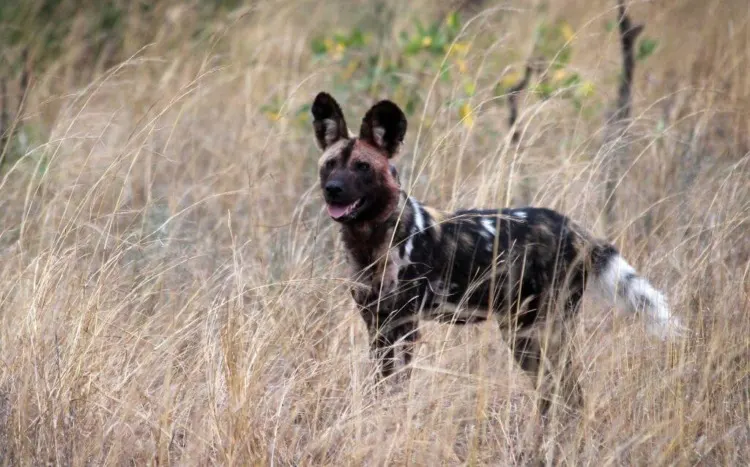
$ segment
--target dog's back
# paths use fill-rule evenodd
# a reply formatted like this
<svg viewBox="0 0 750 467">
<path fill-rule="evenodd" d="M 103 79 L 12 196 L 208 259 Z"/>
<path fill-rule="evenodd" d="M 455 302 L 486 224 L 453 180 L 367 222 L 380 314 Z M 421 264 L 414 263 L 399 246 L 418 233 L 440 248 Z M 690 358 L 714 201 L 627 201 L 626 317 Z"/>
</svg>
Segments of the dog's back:
<svg viewBox="0 0 750 467">
<path fill-rule="evenodd" d="M 585 287 L 585 271 L 598 267 L 593 261 L 592 251 L 601 251 L 602 245 L 576 226 L 566 217 L 552 210 L 542 208 L 461 210 L 448 214 L 424 206 L 410 198 L 413 207 L 409 212 L 411 218 L 402 220 L 408 225 L 409 235 L 399 247 L 399 256 L 402 266 L 399 277 L 403 289 L 413 290 L 406 285 L 413 281 L 421 282 L 419 294 L 423 296 L 422 310 L 425 317 L 442 321 L 471 322 L 486 319 L 491 310 L 504 318 L 513 318 L 521 326 L 531 325 L 551 304 L 552 291 L 573 296 L 567 300 L 576 300 Z"/>
</svg>

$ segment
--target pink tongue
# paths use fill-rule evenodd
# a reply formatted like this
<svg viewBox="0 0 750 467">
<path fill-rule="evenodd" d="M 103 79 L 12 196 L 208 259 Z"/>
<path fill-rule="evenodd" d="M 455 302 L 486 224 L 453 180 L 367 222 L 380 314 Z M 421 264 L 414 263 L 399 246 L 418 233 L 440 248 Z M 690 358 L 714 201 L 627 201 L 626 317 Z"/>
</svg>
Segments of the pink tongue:
<svg viewBox="0 0 750 467">
<path fill-rule="evenodd" d="M 329 215 L 334 218 L 339 218 L 346 214 L 350 205 L 342 206 L 334 205 L 330 205 L 330 203 L 327 207 Z"/>
</svg>

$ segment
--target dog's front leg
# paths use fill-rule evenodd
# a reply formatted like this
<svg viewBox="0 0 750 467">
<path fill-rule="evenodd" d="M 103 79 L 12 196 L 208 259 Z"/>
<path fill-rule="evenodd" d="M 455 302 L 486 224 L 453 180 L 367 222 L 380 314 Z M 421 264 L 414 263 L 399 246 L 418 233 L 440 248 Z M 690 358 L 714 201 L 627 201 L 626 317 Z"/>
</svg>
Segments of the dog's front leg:
<svg viewBox="0 0 750 467">
<path fill-rule="evenodd" d="M 404 362 L 407 366 L 412 360 L 414 348 L 414 344 L 418 338 L 418 326 L 417 315 L 404 310 L 388 313 L 381 307 L 379 313 L 368 307 L 360 307 L 360 311 L 367 327 L 370 340 L 370 349 L 371 357 L 379 367 L 380 378 L 385 378 L 393 374 L 396 368 L 396 345 L 403 344 Z"/>
<path fill-rule="evenodd" d="M 368 329 L 370 352 L 371 358 L 378 367 L 380 377 L 384 378 L 392 374 L 395 364 L 395 350 L 392 344 L 392 333 L 386 328 L 385 323 L 388 319 L 388 314 L 381 314 L 375 309 L 368 307 L 360 307 L 360 313 Z"/>
</svg>

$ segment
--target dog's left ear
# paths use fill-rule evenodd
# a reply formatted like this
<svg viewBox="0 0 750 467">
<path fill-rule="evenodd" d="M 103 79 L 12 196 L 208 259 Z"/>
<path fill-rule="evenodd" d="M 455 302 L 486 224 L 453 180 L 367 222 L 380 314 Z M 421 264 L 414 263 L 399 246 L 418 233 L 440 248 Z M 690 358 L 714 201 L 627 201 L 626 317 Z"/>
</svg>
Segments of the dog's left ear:
<svg viewBox="0 0 750 467">
<path fill-rule="evenodd" d="M 394 103 L 388 100 L 384 100 L 375 104 L 364 116 L 361 125 L 359 137 L 371 144 L 383 150 L 389 159 L 397 154 L 404 139 L 407 127 L 407 121 L 405 115 L 399 107 Z"/>
<path fill-rule="evenodd" d="M 346 122 L 341 108 L 335 99 L 329 94 L 325 92 L 319 92 L 310 108 L 313 115 L 313 126 L 318 147 L 323 151 L 333 144 L 338 141 L 349 136 Z"/>
</svg>

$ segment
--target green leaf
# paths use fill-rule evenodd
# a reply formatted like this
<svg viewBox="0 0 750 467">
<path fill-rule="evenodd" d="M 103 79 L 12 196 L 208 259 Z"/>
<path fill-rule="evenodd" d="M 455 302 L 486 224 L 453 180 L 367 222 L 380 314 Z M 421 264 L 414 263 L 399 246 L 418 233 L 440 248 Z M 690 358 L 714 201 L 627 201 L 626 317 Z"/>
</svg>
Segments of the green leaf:
<svg viewBox="0 0 750 467">
<path fill-rule="evenodd" d="M 440 30 L 440 26 L 441 26 L 440 22 L 434 21 L 430 26 L 428 30 L 428 34 L 427 35 L 433 36 L 437 35 Z"/>
<path fill-rule="evenodd" d="M 466 94 L 466 95 L 470 97 L 474 95 L 476 91 L 476 87 L 474 83 L 473 82 L 469 82 L 464 86 L 464 90 Z"/>
<path fill-rule="evenodd" d="M 450 82 L 450 69 L 447 63 L 442 67 L 442 68 L 440 72 L 440 79 L 444 82 Z"/>
<path fill-rule="evenodd" d="M 327 48 L 323 39 L 321 38 L 314 38 L 311 43 L 311 48 L 312 52 L 316 55 L 325 55 L 327 51 Z"/>
<path fill-rule="evenodd" d="M 442 56 L 444 52 L 446 45 L 446 40 L 444 35 L 440 34 L 438 36 L 434 37 L 429 49 L 432 53 Z"/>
<path fill-rule="evenodd" d="M 404 53 L 408 55 L 414 55 L 419 52 L 422 48 L 422 41 L 419 37 L 415 37 L 409 42 L 404 49 Z"/>
<path fill-rule="evenodd" d="M 350 47 L 361 47 L 365 45 L 365 40 L 364 35 L 360 29 L 356 28 L 352 33 L 349 38 L 348 45 Z"/>
<path fill-rule="evenodd" d="M 448 30 L 455 33 L 459 31 L 461 27 L 460 17 L 458 12 L 454 11 L 448 15 L 446 19 L 446 23 Z"/>
<path fill-rule="evenodd" d="M 562 82 L 562 86 L 566 87 L 570 87 L 578 85 L 581 81 L 580 77 L 578 73 L 574 73 L 569 76 Z"/>
<path fill-rule="evenodd" d="M 542 99 L 549 99 L 555 91 L 557 89 L 549 83 L 543 82 L 539 82 L 535 87 L 535 91 L 539 94 Z"/>
<path fill-rule="evenodd" d="M 545 23 L 538 25 L 534 34 L 535 38 L 534 43 L 534 55 L 538 55 L 551 61 L 554 60 L 550 65 L 553 70 L 557 70 L 566 66 L 570 63 L 572 55 L 572 48 L 569 41 L 574 34 L 571 26 L 565 21 L 559 21 L 552 25 Z"/>
<path fill-rule="evenodd" d="M 409 116 L 413 115 L 416 109 L 417 102 L 415 97 L 411 97 L 407 102 L 405 106 L 405 113 Z"/>
<path fill-rule="evenodd" d="M 658 45 L 658 41 L 654 39 L 648 38 L 643 38 L 639 43 L 636 59 L 640 61 L 644 60 L 653 54 L 656 49 Z"/>
<path fill-rule="evenodd" d="M 570 47 L 566 47 L 559 50 L 556 54 L 551 56 L 555 58 L 555 61 L 551 65 L 551 69 L 555 70 L 567 67 L 570 62 L 572 54 Z"/>
<path fill-rule="evenodd" d="M 415 26 L 417 30 L 419 36 L 424 36 L 428 35 L 428 34 L 424 27 L 419 19 L 415 19 Z"/>
</svg>

